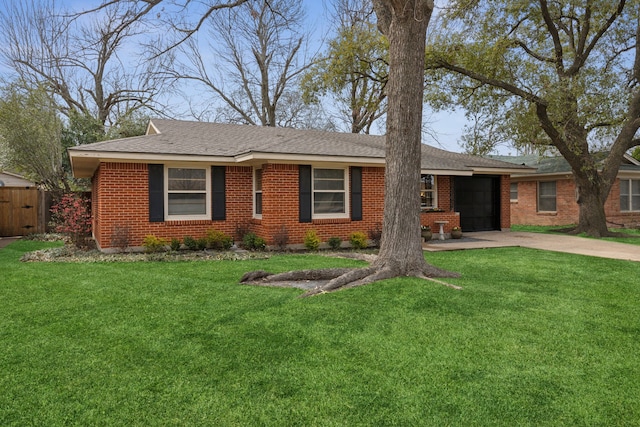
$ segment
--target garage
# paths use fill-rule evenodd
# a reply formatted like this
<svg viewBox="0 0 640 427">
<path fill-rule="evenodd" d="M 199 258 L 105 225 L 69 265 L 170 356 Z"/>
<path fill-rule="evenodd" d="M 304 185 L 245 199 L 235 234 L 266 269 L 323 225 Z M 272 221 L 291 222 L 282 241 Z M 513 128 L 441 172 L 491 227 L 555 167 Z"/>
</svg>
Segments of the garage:
<svg viewBox="0 0 640 427">
<path fill-rule="evenodd" d="M 460 221 L 461 227 L 464 232 L 500 230 L 500 178 L 496 176 L 460 176 L 455 178 L 454 183 L 454 201 L 455 211 L 460 212 Z"/>
</svg>

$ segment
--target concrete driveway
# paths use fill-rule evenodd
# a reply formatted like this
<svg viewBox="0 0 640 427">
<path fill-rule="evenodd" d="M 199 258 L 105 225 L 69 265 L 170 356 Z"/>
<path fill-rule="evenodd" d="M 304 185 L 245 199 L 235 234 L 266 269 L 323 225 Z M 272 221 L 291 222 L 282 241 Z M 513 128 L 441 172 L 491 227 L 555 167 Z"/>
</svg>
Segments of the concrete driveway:
<svg viewBox="0 0 640 427">
<path fill-rule="evenodd" d="M 483 232 L 464 233 L 463 239 L 439 241 L 433 240 L 423 246 L 424 251 L 437 251 L 507 247 L 521 247 L 584 255 L 640 262 L 640 245 L 619 243 L 560 234 L 548 234 L 524 232 L 511 232 L 489 231 Z M 436 233 L 433 238 L 438 238 Z"/>
</svg>

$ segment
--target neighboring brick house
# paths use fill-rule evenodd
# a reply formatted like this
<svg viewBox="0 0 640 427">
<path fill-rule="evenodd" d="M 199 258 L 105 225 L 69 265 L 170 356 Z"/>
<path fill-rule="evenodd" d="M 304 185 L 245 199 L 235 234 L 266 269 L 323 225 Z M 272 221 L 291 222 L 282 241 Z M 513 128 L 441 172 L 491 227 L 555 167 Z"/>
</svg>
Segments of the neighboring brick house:
<svg viewBox="0 0 640 427">
<path fill-rule="evenodd" d="M 490 158 L 533 167 L 535 172 L 520 174 L 513 174 L 511 178 L 511 220 L 513 224 L 532 225 L 568 225 L 578 223 L 579 207 L 577 203 L 577 191 L 571 168 L 567 161 L 561 157 L 542 157 L 535 155 L 525 156 L 490 156 Z M 640 225 L 640 162 L 630 156 L 625 155 L 616 180 L 605 203 L 605 212 L 609 225 L 615 227 L 636 227 Z"/>
<path fill-rule="evenodd" d="M 377 136 L 265 127 L 154 119 L 150 121 L 146 135 L 79 146 L 69 149 L 74 176 L 92 178 L 93 235 L 100 249 L 113 248 L 116 237 L 124 230 L 129 230 L 131 246 L 140 246 L 145 236 L 150 234 L 164 238 L 201 237 L 210 229 L 218 229 L 239 239 L 238 230 L 253 231 L 271 244 L 283 229 L 287 230 L 289 244 L 301 244 L 307 229 L 315 229 L 323 241 L 335 235 L 346 241 L 353 231 L 367 232 L 381 227 L 384 198 L 384 136 Z M 437 230 L 435 221 L 448 221 L 445 232 L 456 226 L 462 226 L 463 231 L 510 228 L 509 195 L 510 175 L 528 168 L 494 160 L 454 153 L 423 145 L 421 191 L 422 209 L 421 222 Z"/>
</svg>

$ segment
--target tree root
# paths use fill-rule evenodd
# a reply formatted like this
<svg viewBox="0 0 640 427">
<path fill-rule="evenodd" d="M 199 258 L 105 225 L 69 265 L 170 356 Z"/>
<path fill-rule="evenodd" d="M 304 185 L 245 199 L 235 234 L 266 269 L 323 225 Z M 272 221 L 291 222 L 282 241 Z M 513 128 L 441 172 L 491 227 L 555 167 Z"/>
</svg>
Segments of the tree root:
<svg viewBox="0 0 640 427">
<path fill-rule="evenodd" d="M 259 282 L 265 283 L 269 283 L 289 281 L 307 281 L 330 280 L 343 275 L 353 270 L 353 268 L 331 268 L 327 269 L 301 270 L 275 274 L 269 273 L 263 270 L 252 271 L 244 274 L 240 280 L 240 283 L 247 283 L 247 284 Z"/>
<path fill-rule="evenodd" d="M 433 278 L 435 277 L 459 277 L 459 274 L 443 270 L 430 266 L 422 271 L 411 272 L 406 274 L 402 274 L 394 268 L 370 266 L 361 268 L 337 268 L 293 271 L 277 274 L 273 274 L 260 270 L 247 273 L 241 278 L 240 283 L 246 284 L 263 285 L 271 283 L 320 281 L 325 282 L 304 293 L 299 297 L 307 297 L 335 291 L 341 289 L 351 288 L 391 278 L 405 276 L 416 277 L 458 290 L 462 289 L 461 287 Z"/>
</svg>

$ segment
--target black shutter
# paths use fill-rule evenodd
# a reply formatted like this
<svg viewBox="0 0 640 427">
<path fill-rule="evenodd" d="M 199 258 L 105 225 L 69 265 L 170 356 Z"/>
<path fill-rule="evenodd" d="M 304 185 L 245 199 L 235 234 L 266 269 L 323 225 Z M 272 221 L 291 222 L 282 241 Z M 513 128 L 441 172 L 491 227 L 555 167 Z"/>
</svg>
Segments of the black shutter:
<svg viewBox="0 0 640 427">
<path fill-rule="evenodd" d="M 350 182 L 351 202 L 351 220 L 356 221 L 362 221 L 362 167 L 351 167 L 351 178 Z"/>
<path fill-rule="evenodd" d="M 211 170 L 212 174 L 212 220 L 226 220 L 226 167 L 222 166 L 212 166 Z"/>
<path fill-rule="evenodd" d="M 162 164 L 148 164 L 149 210 L 149 222 L 160 222 L 164 221 L 164 165 Z"/>
<path fill-rule="evenodd" d="M 311 207 L 312 199 L 312 169 L 310 165 L 299 165 L 299 222 L 304 223 L 312 222 L 312 205 Z"/>
</svg>

